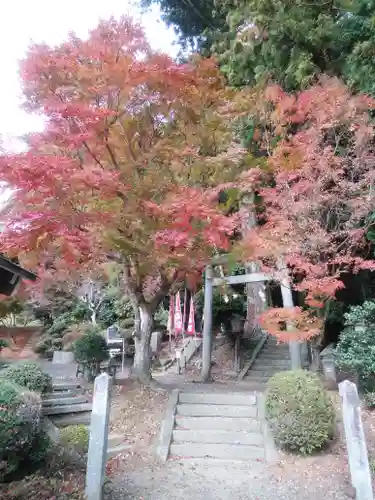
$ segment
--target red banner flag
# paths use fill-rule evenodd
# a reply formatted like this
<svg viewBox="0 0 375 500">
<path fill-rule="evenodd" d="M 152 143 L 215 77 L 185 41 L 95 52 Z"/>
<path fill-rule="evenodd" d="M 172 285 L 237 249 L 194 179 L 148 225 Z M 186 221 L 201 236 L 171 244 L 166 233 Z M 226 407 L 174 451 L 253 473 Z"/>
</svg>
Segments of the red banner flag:
<svg viewBox="0 0 375 500">
<path fill-rule="evenodd" d="M 170 335 L 173 333 L 174 325 L 174 296 L 172 295 L 170 296 L 169 305 L 169 313 L 167 329 Z"/>
<path fill-rule="evenodd" d="M 183 328 L 182 322 L 181 305 L 180 297 L 180 293 L 179 291 L 176 295 L 176 301 L 174 319 L 174 326 L 175 334 L 181 333 Z"/>
<path fill-rule="evenodd" d="M 196 331 L 195 330 L 195 312 L 193 299 L 191 296 L 190 305 L 189 318 L 187 332 L 190 335 L 195 335 Z"/>
</svg>

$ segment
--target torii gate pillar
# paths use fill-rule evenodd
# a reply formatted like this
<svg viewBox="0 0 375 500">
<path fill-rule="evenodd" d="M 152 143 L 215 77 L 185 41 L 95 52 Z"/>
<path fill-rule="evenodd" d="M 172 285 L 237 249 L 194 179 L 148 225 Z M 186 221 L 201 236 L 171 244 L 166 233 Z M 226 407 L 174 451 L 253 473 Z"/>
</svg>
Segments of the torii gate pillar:
<svg viewBox="0 0 375 500">
<path fill-rule="evenodd" d="M 207 265 L 205 272 L 204 303 L 203 322 L 203 338 L 202 361 L 202 382 L 209 382 L 211 379 L 211 365 L 212 343 L 212 317 L 213 295 L 213 277 L 214 277 L 212 265 Z"/>
</svg>

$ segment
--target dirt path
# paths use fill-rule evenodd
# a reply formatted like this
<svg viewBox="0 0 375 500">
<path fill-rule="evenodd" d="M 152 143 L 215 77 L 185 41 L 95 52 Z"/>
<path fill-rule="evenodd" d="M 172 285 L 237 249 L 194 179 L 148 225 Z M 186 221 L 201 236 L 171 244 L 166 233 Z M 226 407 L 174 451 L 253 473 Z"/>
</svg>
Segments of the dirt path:
<svg viewBox="0 0 375 500">
<path fill-rule="evenodd" d="M 216 465 L 210 464 L 205 461 L 195 462 L 184 461 L 171 463 L 158 467 L 146 467 L 136 470 L 127 470 L 126 465 L 112 478 L 113 499 L 120 500 L 195 500 L 199 499 L 210 500 L 317 500 L 346 500 L 352 498 L 350 488 L 347 487 L 340 474 L 326 474 L 319 468 L 311 468 L 307 474 L 298 475 L 287 471 L 279 466 L 269 468 L 263 465 L 249 469 L 248 465 L 238 465 L 222 462 Z"/>
</svg>

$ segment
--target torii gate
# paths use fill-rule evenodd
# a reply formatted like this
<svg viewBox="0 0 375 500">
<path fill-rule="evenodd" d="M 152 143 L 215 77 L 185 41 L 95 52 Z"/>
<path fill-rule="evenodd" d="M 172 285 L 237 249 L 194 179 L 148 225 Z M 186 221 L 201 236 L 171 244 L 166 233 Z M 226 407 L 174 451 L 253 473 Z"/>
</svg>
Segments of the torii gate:
<svg viewBox="0 0 375 500">
<path fill-rule="evenodd" d="M 208 382 L 211 377 L 212 332 L 212 315 L 213 293 L 213 287 L 225 283 L 229 284 L 264 283 L 270 281 L 272 278 L 263 273 L 250 273 L 242 275 L 231 276 L 218 278 L 214 277 L 213 266 L 228 262 L 228 257 L 223 255 L 212 258 L 212 264 L 206 266 L 205 275 L 204 302 L 203 344 L 202 357 L 202 382 Z M 287 308 L 294 307 L 290 281 L 287 274 L 285 272 L 280 280 L 281 290 L 283 302 L 283 307 Z M 301 344 L 297 341 L 289 341 L 290 360 L 292 369 L 300 369 L 302 366 L 301 353 Z"/>
</svg>

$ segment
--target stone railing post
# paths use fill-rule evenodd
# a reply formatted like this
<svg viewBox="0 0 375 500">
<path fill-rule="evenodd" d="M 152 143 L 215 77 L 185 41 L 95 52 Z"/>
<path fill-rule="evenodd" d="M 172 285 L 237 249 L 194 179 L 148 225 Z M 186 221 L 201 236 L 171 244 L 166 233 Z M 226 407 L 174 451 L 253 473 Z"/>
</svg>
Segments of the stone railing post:
<svg viewBox="0 0 375 500">
<path fill-rule="evenodd" d="M 342 399 L 342 409 L 350 471 L 352 485 L 356 492 L 356 500 L 374 500 L 372 487 L 371 474 L 369 466 L 367 450 L 360 410 L 360 402 L 356 385 L 352 382 L 346 380 L 339 384 L 339 392 Z"/>
<path fill-rule="evenodd" d="M 86 478 L 86 496 L 87 500 L 103 500 L 103 489 L 107 454 L 108 436 L 108 428 L 110 408 L 110 394 L 111 378 L 107 373 L 103 373 L 95 378 L 90 429 L 90 434 L 88 456 Z"/>
</svg>

